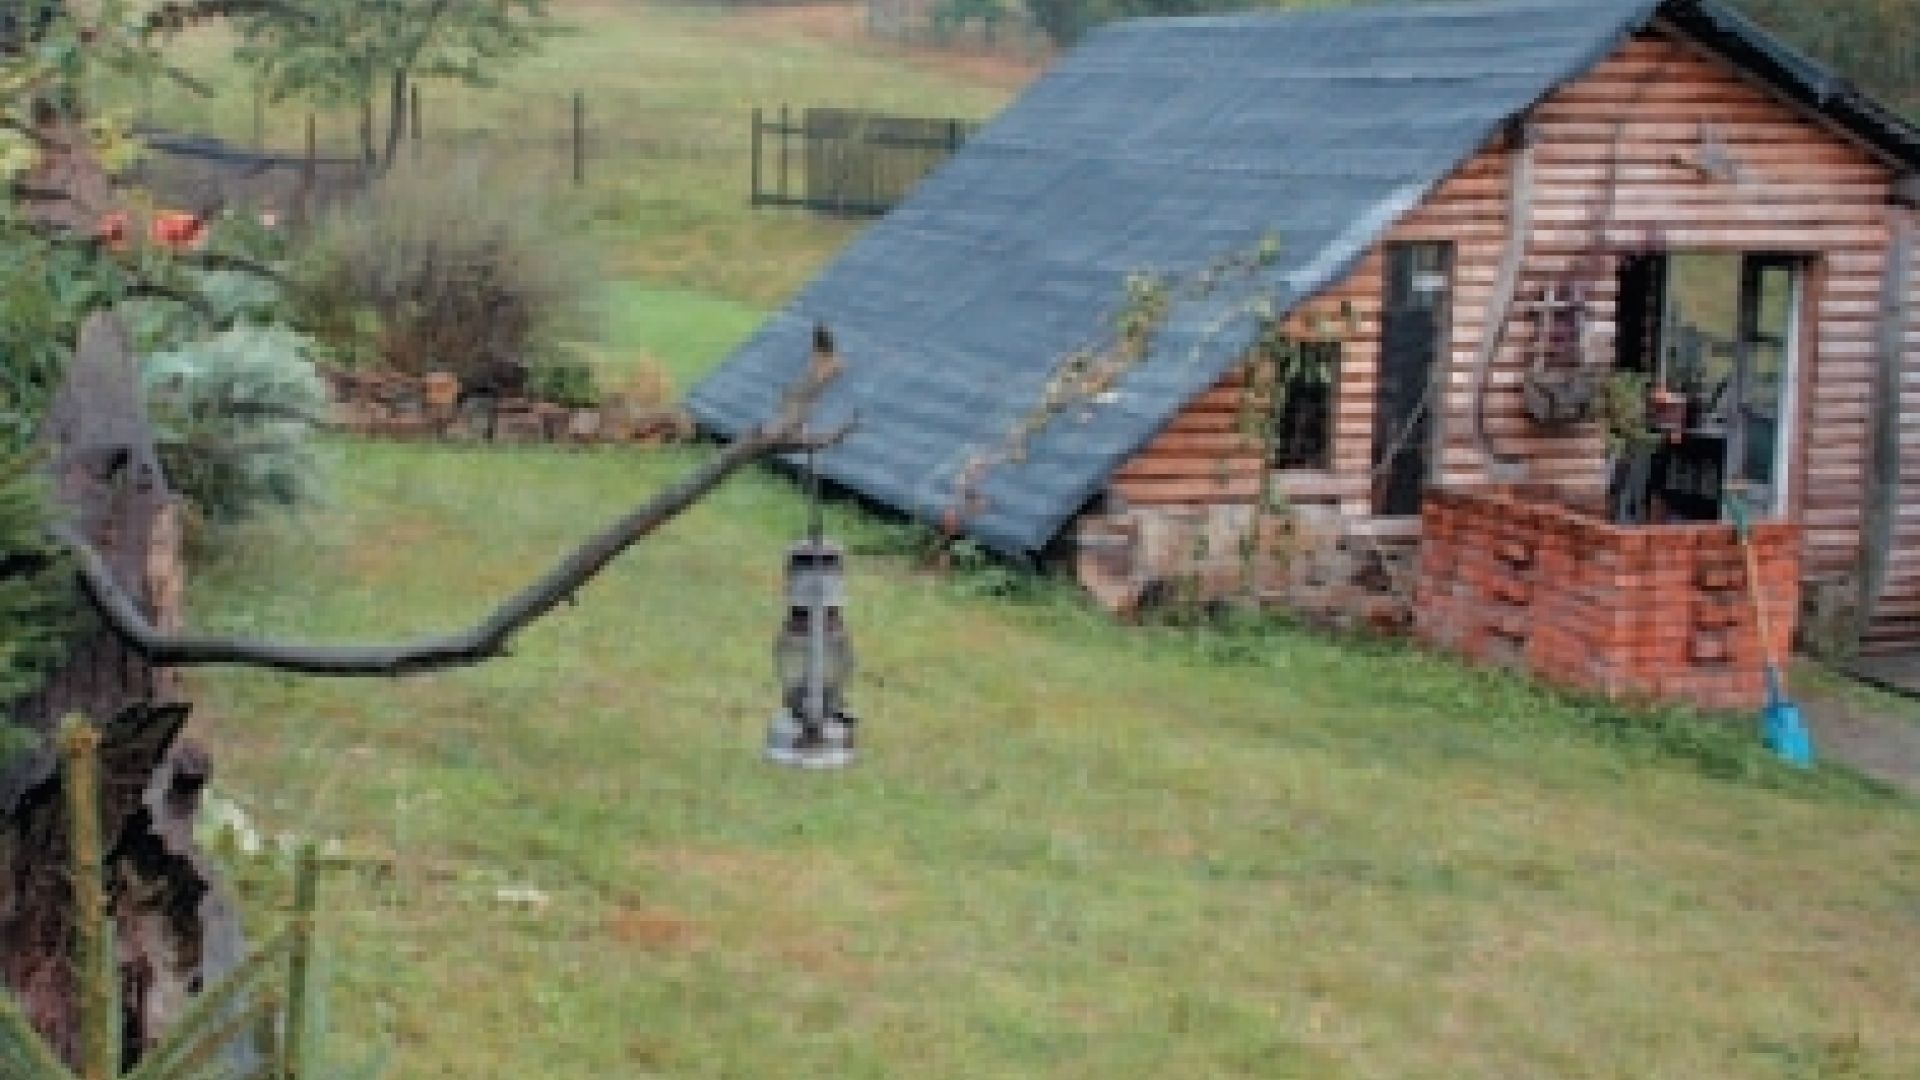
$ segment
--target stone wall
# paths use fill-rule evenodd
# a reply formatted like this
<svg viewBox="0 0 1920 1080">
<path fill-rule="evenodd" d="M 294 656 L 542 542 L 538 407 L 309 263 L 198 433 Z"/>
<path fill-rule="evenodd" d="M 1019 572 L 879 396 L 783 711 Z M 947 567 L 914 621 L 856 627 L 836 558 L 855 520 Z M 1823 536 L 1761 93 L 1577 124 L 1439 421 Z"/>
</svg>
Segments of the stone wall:
<svg viewBox="0 0 1920 1080">
<path fill-rule="evenodd" d="M 689 439 L 693 432 L 691 420 L 679 410 L 615 393 L 605 395 L 601 405 L 577 409 L 511 394 L 494 401 L 480 396 L 461 402 L 458 382 L 449 374 L 411 376 L 389 372 L 328 369 L 323 371 L 333 403 L 330 424 L 334 429 L 371 437 L 468 441 L 655 444 Z"/>
<path fill-rule="evenodd" d="M 1332 505 L 1303 504 L 1258 515 L 1251 505 L 1148 506 L 1082 517 L 1074 525 L 1074 570 L 1077 580 L 1107 610 L 1125 616 L 1168 603 L 1207 603 L 1252 599 L 1332 626 L 1403 632 L 1411 618 L 1414 555 L 1413 538 L 1374 538 L 1353 533 L 1350 522 Z"/>
<path fill-rule="evenodd" d="M 1743 554 L 1731 525 L 1716 523 L 1616 527 L 1585 508 L 1560 503 L 1549 489 L 1501 488 L 1430 491 L 1425 504 L 1414 625 L 1419 638 L 1475 660 L 1512 666 L 1545 680 L 1614 697 L 1685 701 L 1704 708 L 1745 709 L 1764 701 L 1763 662 Z M 1800 529 L 1792 522 L 1763 522 L 1752 527 L 1759 583 L 1771 624 L 1771 657 L 1788 656 L 1799 600 Z"/>
</svg>

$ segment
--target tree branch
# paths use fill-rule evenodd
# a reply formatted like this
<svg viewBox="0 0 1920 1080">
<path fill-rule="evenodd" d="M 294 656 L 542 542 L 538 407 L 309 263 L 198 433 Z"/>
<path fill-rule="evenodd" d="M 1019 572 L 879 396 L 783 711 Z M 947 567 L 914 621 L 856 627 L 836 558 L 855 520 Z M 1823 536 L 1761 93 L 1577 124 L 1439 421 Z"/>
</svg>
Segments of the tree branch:
<svg viewBox="0 0 1920 1080">
<path fill-rule="evenodd" d="M 830 353 L 819 355 L 797 388 L 789 392 L 775 422 L 733 443 L 699 469 L 587 540 L 539 579 L 501 603 L 490 615 L 464 632 L 389 645 L 311 645 L 273 641 L 165 634 L 155 629 L 134 600 L 119 586 L 105 561 L 72 524 L 62 521 L 51 526 L 53 537 L 75 555 L 84 592 L 115 635 L 155 667 L 234 665 L 327 676 L 386 676 L 472 665 L 507 654 L 509 642 L 515 634 L 572 597 L 623 551 L 688 509 L 741 467 L 774 453 L 831 446 L 851 432 L 851 423 L 823 435 L 808 435 L 802 421 L 837 370 Z"/>
<path fill-rule="evenodd" d="M 248 273 L 282 286 L 290 284 L 290 279 L 283 273 L 268 265 L 241 255 L 207 250 L 181 252 L 175 256 L 176 262 L 199 269 L 239 271 Z"/>
</svg>

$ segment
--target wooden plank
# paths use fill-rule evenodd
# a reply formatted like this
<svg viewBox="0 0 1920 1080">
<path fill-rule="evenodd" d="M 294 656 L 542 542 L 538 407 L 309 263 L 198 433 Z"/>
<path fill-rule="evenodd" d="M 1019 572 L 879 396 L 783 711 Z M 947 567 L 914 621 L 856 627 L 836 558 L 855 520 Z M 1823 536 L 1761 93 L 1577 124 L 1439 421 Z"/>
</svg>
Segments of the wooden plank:
<svg viewBox="0 0 1920 1080">
<path fill-rule="evenodd" d="M 1183 457 L 1143 456 L 1131 459 L 1112 475 L 1119 479 L 1132 480 L 1188 479 L 1226 481 L 1260 476 L 1265 470 L 1265 463 L 1258 457 Z"/>
<path fill-rule="evenodd" d="M 1141 455 L 1183 456 L 1204 454 L 1211 455 L 1260 455 L 1263 449 L 1262 440 L 1257 436 L 1236 431 L 1218 432 L 1180 432 L 1168 431 L 1155 438 L 1141 451 Z"/>
<path fill-rule="evenodd" d="M 1729 151 L 1742 168 L 1759 168 L 1764 175 L 1777 175 L 1777 166 L 1789 166 L 1795 173 L 1814 167 L 1845 166 L 1876 167 L 1883 176 L 1886 170 L 1861 151 L 1835 141 L 1796 140 L 1792 142 L 1727 144 Z M 1622 167 L 1685 166 L 1699 146 L 1698 130 L 1686 140 L 1626 143 L 1621 148 Z M 1554 166 L 1607 163 L 1616 157 L 1611 141 L 1547 141 L 1539 150 L 1542 165 Z"/>
<path fill-rule="evenodd" d="M 1248 504 L 1258 497 L 1262 485 L 1258 478 L 1233 480 L 1223 484 L 1204 480 L 1116 480 L 1112 486 L 1128 503 L 1140 506 L 1219 503 L 1228 504 Z"/>
<path fill-rule="evenodd" d="M 1727 192 L 1728 188 L 1704 178 L 1697 169 L 1669 155 L 1609 165 L 1609 156 L 1580 153 L 1581 161 L 1560 160 L 1542 163 L 1536 173 L 1543 187 L 1615 183 L 1621 187 L 1663 185 L 1706 192 Z M 1880 186 L 1886 183 L 1890 170 L 1877 163 L 1865 160 L 1854 162 L 1807 162 L 1779 161 L 1762 166 L 1749 160 L 1741 182 L 1733 191 L 1780 185 L 1810 185 L 1828 181 L 1837 185 Z"/>
<path fill-rule="evenodd" d="M 1669 248 L 1704 247 L 1740 250 L 1821 251 L 1837 248 L 1862 250 L 1883 248 L 1888 238 L 1884 227 L 1825 227 L 1815 233 L 1797 225 L 1781 228 L 1758 225 L 1744 228 L 1670 227 L 1648 222 L 1648 227 L 1659 228 Z M 1624 222 L 1606 230 L 1604 236 L 1594 236 L 1595 230 L 1569 229 L 1537 229 L 1533 241 L 1546 251 L 1587 252 L 1597 243 L 1631 249 L 1644 239 L 1644 231 Z"/>
</svg>

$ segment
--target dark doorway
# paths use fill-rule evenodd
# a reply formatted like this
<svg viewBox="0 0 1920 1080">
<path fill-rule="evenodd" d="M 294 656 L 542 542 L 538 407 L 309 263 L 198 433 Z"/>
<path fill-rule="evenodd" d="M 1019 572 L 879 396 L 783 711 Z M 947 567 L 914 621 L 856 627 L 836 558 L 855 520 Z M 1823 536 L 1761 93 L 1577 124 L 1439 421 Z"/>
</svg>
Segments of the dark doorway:
<svg viewBox="0 0 1920 1080">
<path fill-rule="evenodd" d="M 1453 248 L 1449 242 L 1390 243 L 1385 249 L 1385 283 L 1373 448 L 1375 513 L 1399 517 L 1417 514 L 1430 470 L 1431 415 L 1428 399 L 1435 365 L 1447 336 Z"/>
</svg>

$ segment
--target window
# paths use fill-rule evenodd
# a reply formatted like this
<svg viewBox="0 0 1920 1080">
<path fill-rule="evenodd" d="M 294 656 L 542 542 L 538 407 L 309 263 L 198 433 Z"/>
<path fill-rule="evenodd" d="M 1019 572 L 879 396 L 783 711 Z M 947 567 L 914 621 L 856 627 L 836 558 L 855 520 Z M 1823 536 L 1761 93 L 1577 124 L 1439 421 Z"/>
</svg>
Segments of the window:
<svg viewBox="0 0 1920 1080">
<path fill-rule="evenodd" d="M 1761 514 L 1784 512 L 1792 425 L 1803 259 L 1779 254 L 1744 252 L 1658 252 L 1625 259 L 1620 268 L 1616 370 L 1639 375 L 1649 402 L 1657 398 L 1665 408 L 1644 421 L 1661 436 L 1635 452 L 1647 459 L 1644 468 L 1616 474 L 1614 500 L 1622 520 L 1716 519 L 1725 497 L 1737 491 Z"/>
<path fill-rule="evenodd" d="M 1341 351 L 1339 340 L 1296 339 L 1272 330 L 1263 337 L 1255 351 L 1255 383 L 1267 403 L 1268 441 L 1271 467 L 1282 469 L 1325 469 L 1331 467 L 1332 417 L 1335 384 Z"/>
</svg>

